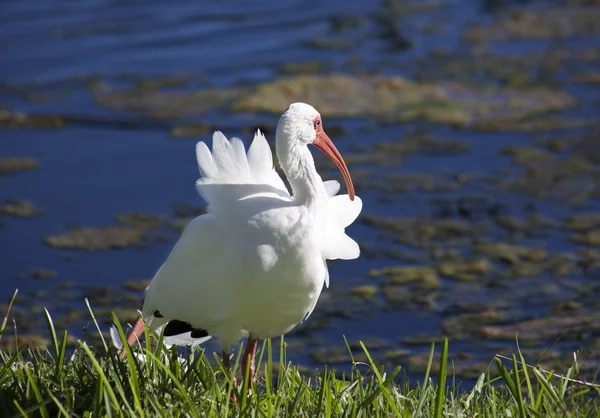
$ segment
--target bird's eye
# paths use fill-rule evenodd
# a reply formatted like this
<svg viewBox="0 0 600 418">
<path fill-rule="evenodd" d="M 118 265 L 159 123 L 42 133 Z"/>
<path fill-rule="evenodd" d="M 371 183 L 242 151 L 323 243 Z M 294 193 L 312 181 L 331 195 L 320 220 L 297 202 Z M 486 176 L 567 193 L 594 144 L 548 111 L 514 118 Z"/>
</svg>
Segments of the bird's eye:
<svg viewBox="0 0 600 418">
<path fill-rule="evenodd" d="M 321 121 L 320 120 L 316 120 L 314 123 L 314 125 L 315 129 L 319 127 L 321 123 Z"/>
</svg>

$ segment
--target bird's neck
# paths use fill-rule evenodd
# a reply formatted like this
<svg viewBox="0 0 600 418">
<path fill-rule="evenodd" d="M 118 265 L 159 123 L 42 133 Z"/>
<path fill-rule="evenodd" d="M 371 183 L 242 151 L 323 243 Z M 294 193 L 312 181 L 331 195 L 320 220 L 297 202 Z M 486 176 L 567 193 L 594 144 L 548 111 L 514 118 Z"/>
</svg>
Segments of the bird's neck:
<svg viewBox="0 0 600 418">
<path fill-rule="evenodd" d="M 327 201 L 327 195 L 321 178 L 316 170 L 311 152 L 306 145 L 290 146 L 288 141 L 277 141 L 277 154 L 281 167 L 284 172 L 291 187 L 294 199 L 299 203 L 307 206 L 316 208 Z"/>
</svg>

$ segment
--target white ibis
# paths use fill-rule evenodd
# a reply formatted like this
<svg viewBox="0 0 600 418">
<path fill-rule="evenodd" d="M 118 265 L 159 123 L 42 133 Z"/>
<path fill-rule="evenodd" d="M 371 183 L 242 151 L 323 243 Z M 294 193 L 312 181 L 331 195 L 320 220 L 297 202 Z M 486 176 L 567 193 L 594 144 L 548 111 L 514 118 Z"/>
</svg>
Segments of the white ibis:
<svg viewBox="0 0 600 418">
<path fill-rule="evenodd" d="M 344 160 L 323 129 L 321 116 L 311 105 L 294 102 L 282 115 L 277 126 L 276 139 L 277 157 L 291 187 L 291 195 L 274 168 L 271 151 L 265 137 L 258 130 L 247 153 L 241 140 L 233 137 L 229 142 L 221 132 L 214 132 L 212 155 L 204 142 L 197 143 L 196 152 L 201 177 L 196 184 L 197 190 L 208 203 L 208 212 L 191 221 L 148 287 L 141 316 L 151 330 L 164 326 L 164 336 L 177 336 L 180 342 L 200 342 L 218 336 L 223 353 L 224 365 L 230 369 L 230 347 L 244 338 L 248 339 L 242 362 L 244 372 L 249 361 L 249 382 L 253 380 L 255 351 L 258 339 L 275 337 L 286 333 L 308 317 L 314 309 L 323 287 L 330 284 L 326 259 L 355 259 L 360 253 L 357 243 L 345 234 L 344 229 L 356 219 L 362 208 L 361 200 L 355 196 L 352 182 Z M 315 167 L 308 144 L 313 145 L 326 154 L 339 168 L 346 183 L 348 194 L 335 196 L 339 189 L 338 181 L 323 182 Z M 128 339 L 131 346 L 144 331 L 140 319 Z"/>
</svg>

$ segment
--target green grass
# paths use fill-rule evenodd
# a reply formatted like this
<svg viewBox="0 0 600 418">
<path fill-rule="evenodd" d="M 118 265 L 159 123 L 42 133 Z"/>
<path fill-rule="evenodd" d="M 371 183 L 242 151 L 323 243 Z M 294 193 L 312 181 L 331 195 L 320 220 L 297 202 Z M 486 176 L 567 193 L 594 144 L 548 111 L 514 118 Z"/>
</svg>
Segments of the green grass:
<svg viewBox="0 0 600 418">
<path fill-rule="evenodd" d="M 436 347 L 432 344 L 430 358 L 425 378 L 419 385 L 409 385 L 401 376 L 401 367 L 387 372 L 378 368 L 363 344 L 363 349 L 368 359 L 366 363 L 352 362 L 351 372 L 344 376 L 325 367 L 316 377 L 303 376 L 293 364 L 286 362 L 283 338 L 275 348 L 271 340 L 265 341 L 258 354 L 258 369 L 263 372 L 255 383 L 242 382 L 235 388 L 236 402 L 230 400 L 231 377 L 218 361 L 211 361 L 202 350 L 196 349 L 188 359 L 178 360 L 176 350 L 166 349 L 157 334 L 153 336 L 160 341 L 152 346 L 147 335 L 145 349 L 139 346 L 132 350 L 127 347 L 127 358 L 121 362 L 114 347 L 103 339 L 103 346 L 96 350 L 80 341 L 74 352 L 67 355 L 67 334 L 57 335 L 50 314 L 45 312 L 52 346 L 49 350 L 18 350 L 12 353 L 0 351 L 0 417 L 25 416 L 57 417 L 119 417 L 242 416 L 265 417 L 396 417 L 514 417 L 537 416 L 584 417 L 600 415 L 599 388 L 570 378 L 577 370 L 577 359 L 565 377 L 527 366 L 519 350 L 511 359 L 497 357 L 490 363 L 499 370 L 500 377 L 493 379 L 484 370 L 475 386 L 467 392 L 460 390 L 448 370 L 448 341 L 442 344 L 438 377 L 430 376 Z M 6 317 L 0 327 L 0 340 L 7 329 Z M 121 338 L 125 340 L 123 331 L 116 321 Z M 274 364 L 273 358 L 279 352 L 280 361 Z M 234 369 L 239 369 L 239 355 Z"/>
</svg>

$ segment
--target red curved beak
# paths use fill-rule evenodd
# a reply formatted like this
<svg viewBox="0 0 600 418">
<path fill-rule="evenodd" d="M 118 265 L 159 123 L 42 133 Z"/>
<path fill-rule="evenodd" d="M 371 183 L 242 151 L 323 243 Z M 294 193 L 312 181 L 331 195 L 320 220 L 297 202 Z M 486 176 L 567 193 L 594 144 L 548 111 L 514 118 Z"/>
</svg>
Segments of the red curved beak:
<svg viewBox="0 0 600 418">
<path fill-rule="evenodd" d="M 350 200 L 354 200 L 355 194 L 353 183 L 346 165 L 341 155 L 331 140 L 321 127 L 317 132 L 315 140 L 313 141 L 313 145 L 321 151 L 334 162 L 343 175 L 347 188 Z"/>
</svg>

